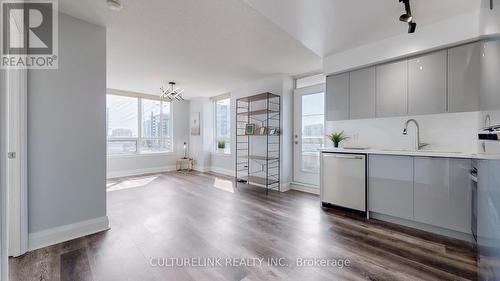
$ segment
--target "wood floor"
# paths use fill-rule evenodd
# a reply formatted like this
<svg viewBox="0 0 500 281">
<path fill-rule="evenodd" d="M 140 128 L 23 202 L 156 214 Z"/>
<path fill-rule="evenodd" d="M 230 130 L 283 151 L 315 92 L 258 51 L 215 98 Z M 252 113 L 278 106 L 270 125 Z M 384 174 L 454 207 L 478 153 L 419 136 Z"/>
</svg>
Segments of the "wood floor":
<svg viewBox="0 0 500 281">
<path fill-rule="evenodd" d="M 126 280 L 142 281 L 153 280 L 391 280 L 475 280 L 477 275 L 476 257 L 470 244 L 374 220 L 367 221 L 362 217 L 342 212 L 322 209 L 317 196 L 294 191 L 282 193 L 272 192 L 267 196 L 262 188 L 238 184 L 238 188 L 233 188 L 232 178 L 200 173 L 185 174 L 179 173 L 168 173 L 109 182 L 108 213 L 111 225 L 111 230 L 28 253 L 22 257 L 10 260 L 11 281 L 49 280 L 54 281 L 107 280 L 119 281 Z M 265 258 L 261 266 L 250 265 L 237 267 L 223 266 L 200 267 L 166 266 L 156 266 L 159 261 L 165 261 L 169 258 Z M 316 265 L 304 267 L 297 263 L 297 258 L 314 258 L 318 261 L 349 260 L 349 266 Z M 282 263 L 274 267 L 267 264 L 268 257 Z"/>
</svg>

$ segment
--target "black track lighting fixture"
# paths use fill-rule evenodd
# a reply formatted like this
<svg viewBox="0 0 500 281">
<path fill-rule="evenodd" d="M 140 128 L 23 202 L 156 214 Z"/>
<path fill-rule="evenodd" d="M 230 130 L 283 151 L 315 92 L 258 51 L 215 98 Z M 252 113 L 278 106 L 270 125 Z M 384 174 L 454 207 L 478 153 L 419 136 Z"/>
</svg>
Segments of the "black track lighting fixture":
<svg viewBox="0 0 500 281">
<path fill-rule="evenodd" d="M 399 0 L 400 3 L 403 2 L 405 6 L 405 9 L 406 13 L 401 15 L 399 18 L 399 20 L 403 22 L 408 23 L 409 27 L 408 29 L 408 33 L 414 33 L 416 29 L 416 24 L 417 23 L 413 22 L 413 17 L 411 12 L 410 1 L 411 0 Z"/>
<path fill-rule="evenodd" d="M 409 22 L 408 34 L 409 33 L 414 33 L 416 29 L 417 24 L 413 22 Z"/>
</svg>

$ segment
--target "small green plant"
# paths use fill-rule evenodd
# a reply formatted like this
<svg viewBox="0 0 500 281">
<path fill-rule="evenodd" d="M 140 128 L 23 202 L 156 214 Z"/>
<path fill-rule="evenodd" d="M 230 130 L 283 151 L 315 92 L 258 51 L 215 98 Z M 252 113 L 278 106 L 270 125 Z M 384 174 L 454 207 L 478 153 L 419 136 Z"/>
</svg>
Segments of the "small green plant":
<svg viewBox="0 0 500 281">
<path fill-rule="evenodd" d="M 349 138 L 350 137 L 348 137 L 344 135 L 344 131 L 340 131 L 342 132 L 333 132 L 326 136 L 333 142 L 334 146 L 334 147 L 338 147 L 339 143 Z"/>
<path fill-rule="evenodd" d="M 225 149 L 226 143 L 226 141 L 224 140 L 218 140 L 217 145 L 219 150 L 220 149 Z"/>
</svg>

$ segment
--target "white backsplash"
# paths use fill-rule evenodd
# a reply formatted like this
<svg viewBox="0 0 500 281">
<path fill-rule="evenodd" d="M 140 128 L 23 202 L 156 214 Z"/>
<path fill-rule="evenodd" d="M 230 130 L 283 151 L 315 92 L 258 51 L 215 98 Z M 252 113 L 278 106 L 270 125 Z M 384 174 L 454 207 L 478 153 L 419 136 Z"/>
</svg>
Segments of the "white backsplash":
<svg viewBox="0 0 500 281">
<path fill-rule="evenodd" d="M 480 112 L 468 112 L 464 113 L 454 113 L 427 115 L 382 118 L 336 121 L 327 121 L 325 133 L 328 134 L 334 131 L 343 131 L 351 138 L 343 142 L 340 146 L 359 146 L 380 149 L 413 149 L 415 134 L 414 124 L 412 122 L 408 128 L 408 135 L 402 135 L 405 121 L 412 118 L 418 121 L 420 128 L 420 137 L 422 142 L 431 144 L 423 149 L 430 150 L 452 152 L 477 153 L 479 149 L 477 137 L 478 125 L 480 122 Z M 326 145 L 328 148 L 332 146 L 331 142 L 327 140 Z"/>
</svg>

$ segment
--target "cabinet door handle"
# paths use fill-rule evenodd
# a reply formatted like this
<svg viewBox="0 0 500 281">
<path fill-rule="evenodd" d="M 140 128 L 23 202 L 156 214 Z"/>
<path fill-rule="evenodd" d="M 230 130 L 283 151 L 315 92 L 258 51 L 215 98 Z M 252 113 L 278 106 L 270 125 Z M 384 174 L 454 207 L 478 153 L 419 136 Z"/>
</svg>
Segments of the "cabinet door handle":
<svg viewBox="0 0 500 281">
<path fill-rule="evenodd" d="M 346 155 L 330 154 L 325 154 L 324 157 L 336 158 L 349 159 L 362 159 L 365 157 L 358 155 Z"/>
</svg>

